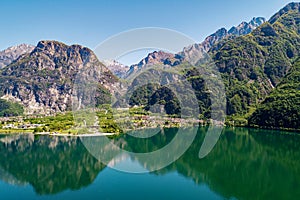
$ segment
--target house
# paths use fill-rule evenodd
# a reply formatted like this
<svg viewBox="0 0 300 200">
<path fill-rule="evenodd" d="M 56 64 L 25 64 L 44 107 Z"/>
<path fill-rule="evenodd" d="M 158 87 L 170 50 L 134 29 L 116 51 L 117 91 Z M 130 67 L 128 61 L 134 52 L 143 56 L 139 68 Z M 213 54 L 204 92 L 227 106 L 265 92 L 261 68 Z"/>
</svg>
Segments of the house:
<svg viewBox="0 0 300 200">
<path fill-rule="evenodd" d="M 6 125 L 1 128 L 6 129 L 17 128 L 13 125 L 15 124 L 8 124 Z"/>
</svg>

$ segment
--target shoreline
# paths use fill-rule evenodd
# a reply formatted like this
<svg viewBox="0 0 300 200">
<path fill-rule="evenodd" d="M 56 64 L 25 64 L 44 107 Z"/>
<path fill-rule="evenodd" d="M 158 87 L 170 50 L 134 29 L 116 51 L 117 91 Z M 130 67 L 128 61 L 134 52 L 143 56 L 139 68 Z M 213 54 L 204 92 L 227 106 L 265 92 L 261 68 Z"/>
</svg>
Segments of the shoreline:
<svg viewBox="0 0 300 200">
<path fill-rule="evenodd" d="M 31 130 L 4 130 L 0 130 L 0 135 L 4 135 L 23 134 L 30 134 L 38 136 L 51 136 L 70 137 L 91 137 L 110 136 L 116 136 L 120 135 L 125 134 L 130 131 L 137 131 L 141 130 L 150 129 L 149 127 L 144 127 L 146 128 L 139 128 L 135 130 L 127 130 L 126 132 L 122 133 L 100 133 L 100 132 L 85 134 L 73 134 L 69 133 L 49 132 L 39 132 L 35 133 Z M 300 130 L 294 129 L 274 128 L 259 127 L 247 126 L 226 126 L 225 124 L 224 128 L 244 128 L 260 130 L 273 131 L 282 131 L 286 132 L 290 134 L 296 134 L 300 135 Z M 172 127 L 160 127 L 163 128 L 180 128 L 176 126 Z M 198 127 L 206 127 L 204 126 L 198 125 L 200 126 Z M 185 126 L 187 128 L 192 126 Z M 212 125 L 215 126 L 219 126 L 217 125 Z"/>
<path fill-rule="evenodd" d="M 39 133 L 25 132 L 21 132 L 22 131 L 18 132 L 1 132 L 0 135 L 7 135 L 22 134 L 27 135 L 25 134 L 30 134 L 38 136 L 52 136 L 69 137 L 85 137 L 102 136 L 112 136 L 119 135 L 116 133 L 102 133 L 86 134 L 81 134 L 75 135 L 77 134 L 58 133 L 41 132 Z"/>
<path fill-rule="evenodd" d="M 76 137 L 85 137 L 102 136 L 113 136 L 118 134 L 116 133 L 101 133 L 85 134 L 75 134 L 61 133 L 53 132 L 55 133 L 45 132 L 42 132 L 38 133 L 32 133 L 33 135 L 50 136 L 59 136 Z"/>
</svg>

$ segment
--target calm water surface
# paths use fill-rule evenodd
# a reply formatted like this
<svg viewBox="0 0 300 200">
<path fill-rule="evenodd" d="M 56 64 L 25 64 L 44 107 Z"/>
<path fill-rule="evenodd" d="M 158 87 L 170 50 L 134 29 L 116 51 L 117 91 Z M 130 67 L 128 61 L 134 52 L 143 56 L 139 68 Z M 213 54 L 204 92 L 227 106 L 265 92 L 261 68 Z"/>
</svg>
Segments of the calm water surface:
<svg viewBox="0 0 300 200">
<path fill-rule="evenodd" d="M 225 128 L 220 139 L 211 153 L 203 159 L 199 159 L 198 154 L 206 132 L 206 128 L 201 128 L 189 150 L 174 163 L 160 170 L 145 174 L 131 174 L 117 171 L 103 164 L 91 155 L 79 138 L 20 135 L 0 136 L 0 191 L 1 199 L 133 199 L 252 199 L 300 199 L 300 136 L 296 134 L 289 134 L 282 132 L 249 129 L 243 128 Z M 121 144 L 122 148 L 135 152 L 150 152 L 161 148 L 169 143 L 176 134 L 176 129 L 167 129 L 150 138 L 146 139 L 136 138 L 129 135 L 114 140 L 115 144 Z M 151 164 L 131 158 L 125 161 L 151 167 Z M 117 164 L 118 159 L 112 163 Z"/>
</svg>

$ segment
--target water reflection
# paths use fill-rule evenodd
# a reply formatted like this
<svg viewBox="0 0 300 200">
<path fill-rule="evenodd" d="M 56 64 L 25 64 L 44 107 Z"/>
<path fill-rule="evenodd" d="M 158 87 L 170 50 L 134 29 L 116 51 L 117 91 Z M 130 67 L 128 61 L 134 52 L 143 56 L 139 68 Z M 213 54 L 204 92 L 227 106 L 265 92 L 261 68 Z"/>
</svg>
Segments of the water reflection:
<svg viewBox="0 0 300 200">
<path fill-rule="evenodd" d="M 300 196 L 300 192 L 299 188 L 300 184 L 300 137 L 297 135 L 289 135 L 275 134 L 268 131 L 261 131 L 249 129 L 238 128 L 234 129 L 226 129 L 217 145 L 214 149 L 206 158 L 200 160 L 195 156 L 201 145 L 198 141 L 203 140 L 203 134 L 198 134 L 196 141 L 186 153 L 183 157 L 167 168 L 156 173 L 159 174 L 168 173 L 173 170 L 178 172 L 192 179 L 198 184 L 206 184 L 215 192 L 226 198 L 234 197 L 238 199 L 293 199 Z"/>
<path fill-rule="evenodd" d="M 88 153 L 78 138 L 58 137 L 49 137 L 45 136 L 35 137 L 29 134 L 24 135 L 1 136 L 0 141 L 0 179 L 11 184 L 29 184 L 33 186 L 37 194 L 53 194 L 61 192 L 68 189 L 77 190 L 83 187 L 91 184 L 98 174 L 105 166 Z"/>
<path fill-rule="evenodd" d="M 219 141 L 211 153 L 203 159 L 199 159 L 199 150 L 205 137 L 206 128 L 201 128 L 189 150 L 176 161 L 164 169 L 150 173 L 155 177 L 163 176 L 177 172 L 200 186 L 205 184 L 215 193 L 225 198 L 250 199 L 293 199 L 300 196 L 300 135 L 284 135 L 279 132 L 265 131 L 241 128 L 227 129 L 223 132 Z M 8 183 L 21 185 L 28 184 L 33 186 L 38 194 L 53 194 L 69 189 L 76 190 L 93 183 L 98 173 L 106 173 L 104 166 L 87 151 L 80 141 L 80 139 L 59 137 L 42 137 L 36 138 L 29 135 L 0 136 L 0 178 Z M 129 151 L 140 153 L 156 151 L 172 141 L 176 133 L 176 129 L 167 129 L 149 138 L 136 138 L 131 135 L 126 135 L 112 141 L 115 145 Z M 110 165 L 133 164 L 140 167 L 151 168 L 157 164 L 158 160 L 152 163 L 129 155 L 120 155 L 110 151 Z M 96 141 L 99 146 L 99 137 L 89 141 Z M 118 176 L 117 172 L 109 172 L 114 176 Z M 190 134 L 188 128 L 186 134 Z M 105 147 L 102 152 L 105 153 Z M 122 180 L 126 182 L 131 180 Z M 145 186 L 151 188 L 151 185 Z"/>
<path fill-rule="evenodd" d="M 93 138 L 85 137 L 81 138 L 83 143 L 94 157 L 106 164 L 112 163 L 116 163 L 113 168 L 123 172 L 142 173 L 151 172 L 165 167 L 172 163 L 185 153 L 192 143 L 197 133 L 197 128 L 177 128 L 175 129 L 167 129 L 168 134 L 164 134 L 165 130 L 162 130 L 154 136 L 149 138 L 136 138 L 132 133 L 110 142 L 106 137 L 101 137 Z M 137 166 L 135 162 L 131 162 L 127 159 L 123 159 L 121 160 L 127 164 L 120 164 L 120 162 L 116 162 L 120 157 L 125 158 L 130 158 L 135 161 L 136 160 L 142 164 Z M 143 151 L 137 153 L 131 150 L 130 151 L 126 150 L 133 148 L 138 151 Z M 168 139 L 169 137 L 173 137 L 172 140 Z M 153 146 L 155 150 L 150 150 Z M 165 143 L 166 139 L 169 143 Z M 140 131 L 144 133 L 144 130 Z M 155 132 L 158 131 L 154 129 Z"/>
</svg>

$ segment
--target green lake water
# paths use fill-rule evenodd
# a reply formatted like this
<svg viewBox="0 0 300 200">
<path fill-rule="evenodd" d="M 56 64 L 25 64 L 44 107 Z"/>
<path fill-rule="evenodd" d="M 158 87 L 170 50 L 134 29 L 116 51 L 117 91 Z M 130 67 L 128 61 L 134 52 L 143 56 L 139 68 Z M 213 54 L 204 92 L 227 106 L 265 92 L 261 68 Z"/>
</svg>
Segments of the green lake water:
<svg viewBox="0 0 300 200">
<path fill-rule="evenodd" d="M 93 156 L 83 143 L 80 138 L 70 137 L 58 137 L 23 135 L 0 135 L 0 199 L 138 199 L 276 199 L 300 199 L 300 135 L 276 131 L 271 131 L 242 128 L 228 128 L 224 129 L 220 138 L 211 152 L 205 158 L 199 159 L 199 151 L 203 142 L 207 129 L 200 128 L 191 146 L 178 160 L 160 170 L 141 174 L 135 174 L 118 171 L 107 166 Z M 172 142 L 176 135 L 177 129 L 166 129 L 149 138 L 138 138 L 128 135 L 117 138 L 113 142 L 128 151 L 139 153 L 152 152 L 162 148 Z M 149 163 L 129 156 L 123 160 L 111 158 L 110 166 L 120 165 L 122 163 L 143 166 L 150 169 L 155 163 Z M 92 137 L 85 140 L 97 142 L 100 137 Z M 186 129 L 187 135 L 195 129 Z"/>
</svg>

